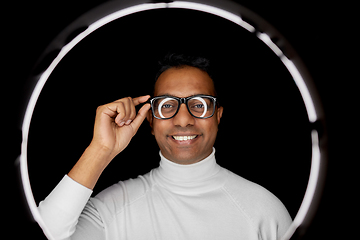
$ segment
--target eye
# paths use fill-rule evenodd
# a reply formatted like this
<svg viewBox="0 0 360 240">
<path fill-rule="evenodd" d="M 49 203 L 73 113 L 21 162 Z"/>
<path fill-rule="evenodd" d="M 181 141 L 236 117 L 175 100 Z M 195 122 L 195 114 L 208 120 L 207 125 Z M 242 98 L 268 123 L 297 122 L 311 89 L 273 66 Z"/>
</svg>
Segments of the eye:
<svg viewBox="0 0 360 240">
<path fill-rule="evenodd" d="M 174 107 L 170 104 L 165 104 L 161 107 L 167 109 L 169 108 L 171 108 Z"/>
<path fill-rule="evenodd" d="M 204 108 L 204 105 L 199 103 L 199 104 L 194 105 L 193 108 L 200 108 L 198 109 L 203 108 Z"/>
</svg>

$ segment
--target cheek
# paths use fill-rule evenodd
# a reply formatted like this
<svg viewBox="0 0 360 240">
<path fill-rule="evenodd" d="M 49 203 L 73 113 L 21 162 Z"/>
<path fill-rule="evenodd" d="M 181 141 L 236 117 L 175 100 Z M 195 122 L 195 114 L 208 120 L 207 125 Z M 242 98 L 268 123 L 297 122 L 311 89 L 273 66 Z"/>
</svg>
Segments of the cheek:
<svg viewBox="0 0 360 240">
<path fill-rule="evenodd" d="M 202 125 L 202 129 L 204 130 L 204 133 L 206 133 L 208 141 L 213 142 L 215 142 L 216 136 L 217 136 L 218 126 L 216 118 L 215 120 L 206 122 L 207 123 Z"/>
<path fill-rule="evenodd" d="M 154 119 L 153 124 L 153 129 L 152 127 L 153 134 L 155 137 L 158 143 L 165 140 L 166 136 L 166 133 L 170 126 L 169 125 L 168 127 L 169 123 L 165 121 L 167 120 L 162 120 Z"/>
</svg>

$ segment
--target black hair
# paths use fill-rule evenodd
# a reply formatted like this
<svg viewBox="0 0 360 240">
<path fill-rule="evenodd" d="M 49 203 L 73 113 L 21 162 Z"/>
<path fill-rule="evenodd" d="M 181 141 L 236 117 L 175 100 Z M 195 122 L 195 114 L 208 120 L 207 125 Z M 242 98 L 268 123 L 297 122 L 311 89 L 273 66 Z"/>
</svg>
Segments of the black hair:
<svg viewBox="0 0 360 240">
<path fill-rule="evenodd" d="M 164 72 L 169 69 L 174 67 L 177 68 L 181 68 L 187 66 L 195 67 L 207 73 L 213 81 L 214 85 L 214 89 L 215 87 L 215 83 L 212 75 L 213 75 L 210 68 L 210 59 L 203 56 L 200 56 L 190 55 L 182 53 L 167 53 L 163 59 L 159 61 L 159 66 L 160 66 L 155 78 L 155 82 L 156 82 L 159 76 Z M 217 95 L 216 90 L 215 88 L 215 97 Z"/>
<path fill-rule="evenodd" d="M 168 69 L 173 67 L 178 68 L 184 67 L 185 66 L 189 66 L 198 68 L 208 73 L 211 78 L 209 71 L 210 71 L 210 60 L 204 57 L 187 55 L 182 53 L 181 54 L 175 53 L 169 53 L 160 61 L 159 62 L 160 68 L 157 73 L 155 78 L 155 82 L 161 74 Z"/>
</svg>

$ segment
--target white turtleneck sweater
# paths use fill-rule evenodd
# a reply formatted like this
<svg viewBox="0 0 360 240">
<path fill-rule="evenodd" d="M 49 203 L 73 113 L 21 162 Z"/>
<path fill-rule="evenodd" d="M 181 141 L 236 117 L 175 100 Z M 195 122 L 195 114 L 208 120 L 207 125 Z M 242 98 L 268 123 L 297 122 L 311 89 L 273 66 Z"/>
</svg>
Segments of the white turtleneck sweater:
<svg viewBox="0 0 360 240">
<path fill-rule="evenodd" d="M 215 148 L 210 156 L 197 163 L 189 165 L 180 165 L 167 160 L 160 154 L 161 159 L 159 167 L 138 178 L 120 182 L 106 189 L 94 197 L 90 198 L 92 191 L 74 181 L 66 175 L 46 199 L 40 203 L 39 208 L 40 213 L 49 230 L 56 239 L 110 240 L 119 239 L 151 240 L 196 239 L 216 240 L 223 239 L 238 239 L 251 240 L 255 239 L 270 240 L 279 239 L 286 231 L 291 223 L 291 219 L 284 205 L 271 193 L 262 187 L 243 178 L 219 166 L 215 161 Z"/>
</svg>

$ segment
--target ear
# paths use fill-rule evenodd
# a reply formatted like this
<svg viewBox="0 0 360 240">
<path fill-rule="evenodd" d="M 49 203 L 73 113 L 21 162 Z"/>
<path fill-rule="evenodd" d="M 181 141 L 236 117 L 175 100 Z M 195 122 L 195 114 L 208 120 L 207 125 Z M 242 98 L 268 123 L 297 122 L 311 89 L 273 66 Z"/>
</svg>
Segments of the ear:
<svg viewBox="0 0 360 240">
<path fill-rule="evenodd" d="M 149 122 L 150 128 L 151 126 L 151 131 L 152 135 L 154 135 L 153 126 L 153 117 L 151 109 L 148 111 L 148 112 L 146 117 L 148 122 Z"/>
<path fill-rule="evenodd" d="M 218 125 L 220 122 L 220 120 L 222 116 L 223 112 L 223 107 L 221 106 L 217 108 L 216 117 L 217 117 Z"/>
</svg>

